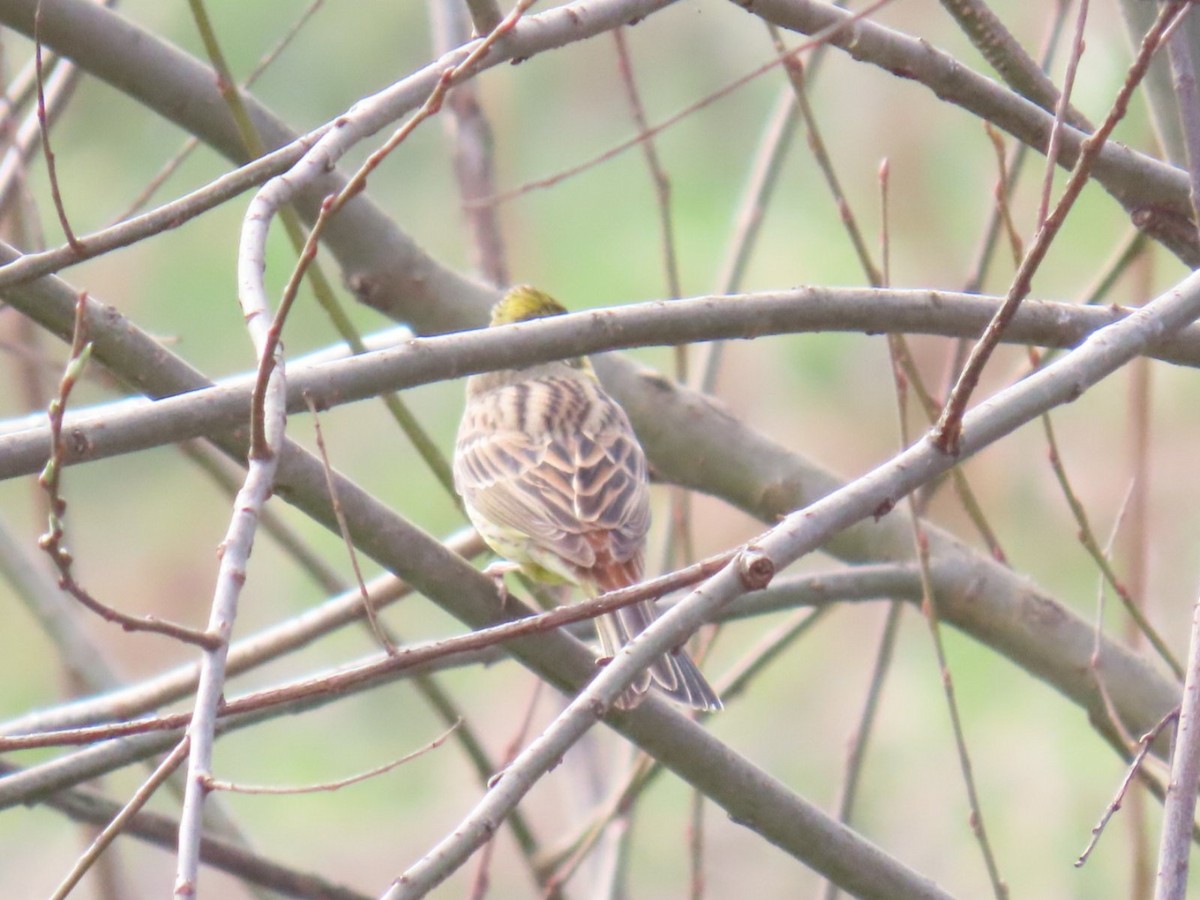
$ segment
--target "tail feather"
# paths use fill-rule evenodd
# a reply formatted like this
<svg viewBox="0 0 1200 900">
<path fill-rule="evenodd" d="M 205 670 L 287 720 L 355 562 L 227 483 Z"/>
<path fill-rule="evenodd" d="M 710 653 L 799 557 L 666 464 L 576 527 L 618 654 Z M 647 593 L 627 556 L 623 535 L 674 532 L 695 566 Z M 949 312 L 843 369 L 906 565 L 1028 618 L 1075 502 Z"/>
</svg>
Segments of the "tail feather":
<svg viewBox="0 0 1200 900">
<path fill-rule="evenodd" d="M 666 694 L 679 702 L 701 711 L 716 711 L 722 708 L 722 702 L 683 648 L 676 648 L 653 662 L 618 700 L 618 706 L 628 710 L 638 704 L 653 682 Z M 649 602 L 640 602 L 599 618 L 597 624 L 604 655 L 611 658 L 625 645 L 652 623 L 657 616 L 655 609 Z"/>
<path fill-rule="evenodd" d="M 677 686 L 672 690 L 664 689 L 670 696 L 696 710 L 714 712 L 723 708 L 723 704 L 715 691 L 707 681 L 687 652 L 681 648 L 676 648 L 665 657 L 673 669 Z"/>
</svg>

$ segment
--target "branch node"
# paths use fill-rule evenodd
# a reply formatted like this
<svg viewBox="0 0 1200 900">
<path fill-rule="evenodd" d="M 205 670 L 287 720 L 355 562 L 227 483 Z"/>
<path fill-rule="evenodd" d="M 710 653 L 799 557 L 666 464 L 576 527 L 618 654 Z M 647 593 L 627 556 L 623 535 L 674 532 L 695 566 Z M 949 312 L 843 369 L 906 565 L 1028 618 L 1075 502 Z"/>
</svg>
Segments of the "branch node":
<svg viewBox="0 0 1200 900">
<path fill-rule="evenodd" d="M 766 588 L 770 583 L 776 572 L 776 566 L 772 559 L 758 547 L 748 546 L 739 553 L 736 560 L 736 569 L 740 582 L 747 591 L 757 591 Z"/>
</svg>

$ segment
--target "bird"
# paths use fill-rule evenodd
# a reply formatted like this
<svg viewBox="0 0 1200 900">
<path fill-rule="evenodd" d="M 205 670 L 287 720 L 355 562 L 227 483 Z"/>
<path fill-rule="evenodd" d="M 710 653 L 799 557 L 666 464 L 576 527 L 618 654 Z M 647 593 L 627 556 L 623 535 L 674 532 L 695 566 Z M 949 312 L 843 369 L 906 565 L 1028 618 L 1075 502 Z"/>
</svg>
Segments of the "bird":
<svg viewBox="0 0 1200 900">
<path fill-rule="evenodd" d="M 646 457 L 624 410 L 602 387 L 587 357 L 579 357 L 472 375 L 466 381 L 466 404 L 456 438 L 453 466 L 454 484 L 470 520 L 493 552 L 537 582 L 580 588 L 589 598 L 642 581 L 650 511 Z M 700 711 L 719 711 L 722 702 L 685 650 L 677 647 L 653 662 L 615 703 L 621 710 L 636 707 L 653 685 L 676 701 Z M 548 294 L 527 284 L 509 289 L 492 309 L 490 327 L 564 314 L 568 311 Z M 641 601 L 596 619 L 604 660 L 610 659 L 658 616 L 651 601 Z"/>
</svg>

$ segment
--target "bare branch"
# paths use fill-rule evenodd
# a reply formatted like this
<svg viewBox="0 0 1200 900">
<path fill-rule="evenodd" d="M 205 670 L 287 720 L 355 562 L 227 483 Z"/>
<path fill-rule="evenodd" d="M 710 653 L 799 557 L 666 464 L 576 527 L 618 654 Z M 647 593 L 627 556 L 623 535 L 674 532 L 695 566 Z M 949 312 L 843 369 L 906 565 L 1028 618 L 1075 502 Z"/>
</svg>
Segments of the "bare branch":
<svg viewBox="0 0 1200 900">
<path fill-rule="evenodd" d="M 251 884 L 282 892 L 289 896 L 319 900 L 366 900 L 366 896 L 314 874 L 285 866 L 214 836 L 206 835 L 202 841 L 201 856 L 205 864 L 235 875 Z M 46 806 L 61 812 L 73 820 L 102 827 L 113 820 L 121 811 L 121 807 L 90 790 L 72 788 L 45 799 Z M 178 823 L 168 817 L 142 809 L 124 823 L 122 834 L 162 848 L 174 848 Z M 20 771 L 6 763 L 0 761 L 0 774 L 8 776 Z"/>
<path fill-rule="evenodd" d="M 1200 658 L 1200 600 L 1193 609 L 1193 619 L 1182 699 L 1172 756 L 1170 777 L 1164 809 L 1158 860 L 1155 900 L 1184 900 L 1187 894 L 1188 876 L 1198 790 L 1200 786 Z"/>
<path fill-rule="evenodd" d="M 835 35 L 829 43 L 846 51 L 851 57 L 921 83 L 935 92 L 938 98 L 993 123 L 1040 152 L 1046 152 L 1053 127 L 1054 117 L 976 73 L 926 42 L 868 21 L 859 21 L 847 35 Z M 1122 146 L 1108 145 L 1099 152 L 1091 174 L 1133 216 L 1166 218 L 1169 222 L 1190 215 L 1185 176 L 1181 172 Z M 742 0 L 741 4 L 759 16 L 782 27 L 810 34 L 847 19 L 847 13 L 817 0 Z M 1151 232 L 1187 264 L 1200 263 L 1200 253 L 1193 234 L 1166 227 Z M 1064 167 L 1073 167 L 1088 135 L 1064 125 L 1059 160 Z"/>
<path fill-rule="evenodd" d="M 289 375 L 288 412 L 304 412 L 306 392 L 321 409 L 447 378 L 529 362 L 571 357 L 614 349 L 781 334 L 838 330 L 966 336 L 977 334 L 996 312 L 1000 302 L 994 298 L 934 291 L 885 291 L 812 287 L 797 290 L 641 304 L 585 312 L 513 326 L 411 341 L 398 347 L 293 370 Z M 67 417 L 64 426 L 72 438 L 64 449 L 63 463 L 70 464 L 237 429 L 249 412 L 250 380 L 242 377 L 219 387 L 190 387 L 187 395 L 120 408 L 109 406 Z M 1002 335 L 1005 341 L 1066 348 L 1129 314 L 1116 307 L 1093 308 L 1028 300 Z M 0 480 L 38 471 L 46 463 L 48 432 L 31 428 L 4 435 L 0 427 Z M 1145 350 L 1149 355 L 1171 362 L 1200 367 L 1200 327 L 1194 326 L 1155 339 Z M 96 332 L 96 358 L 102 360 L 116 338 L 129 341 L 128 327 Z M 44 317 L 49 311 L 33 296 L 13 300 L 27 314 Z"/>
</svg>

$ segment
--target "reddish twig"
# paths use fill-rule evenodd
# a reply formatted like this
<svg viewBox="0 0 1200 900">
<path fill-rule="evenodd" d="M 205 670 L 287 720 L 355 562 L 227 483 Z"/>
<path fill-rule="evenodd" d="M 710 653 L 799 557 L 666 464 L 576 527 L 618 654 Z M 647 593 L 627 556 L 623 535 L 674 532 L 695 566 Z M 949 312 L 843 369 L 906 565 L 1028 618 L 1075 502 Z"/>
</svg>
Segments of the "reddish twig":
<svg viewBox="0 0 1200 900">
<path fill-rule="evenodd" d="M 929 541 L 919 514 L 915 494 L 906 497 L 915 551 L 920 567 L 922 590 L 921 608 L 929 630 L 935 657 L 940 672 L 943 692 L 950 718 L 957 755 L 970 809 L 970 827 L 978 842 L 994 895 L 999 900 L 1007 900 L 1008 888 L 1001 875 L 985 824 L 953 680 L 943 642 L 940 617 L 931 574 Z M 907 422 L 908 377 L 901 361 L 902 335 L 888 335 L 898 412 L 898 421 L 901 448 L 911 444 Z M 890 276 L 889 229 L 889 164 L 886 157 L 879 168 L 879 179 L 881 202 L 881 242 L 882 276 L 886 287 Z"/>
<path fill-rule="evenodd" d="M 65 463 L 66 447 L 63 437 L 63 422 L 70 394 L 82 375 L 90 358 L 93 344 L 89 341 L 86 313 L 88 298 L 86 293 L 81 293 L 77 299 L 75 321 L 69 357 L 61 379 L 57 396 L 49 404 L 48 413 L 51 444 L 50 456 L 37 481 L 48 496 L 49 514 L 49 530 L 39 538 L 38 545 L 50 557 L 58 572 L 58 584 L 81 604 L 107 621 L 119 624 L 126 632 L 141 631 L 162 634 L 184 642 L 210 648 L 218 642 L 214 635 L 150 616 L 142 617 L 121 612 L 99 601 L 77 582 L 72 573 L 73 557 L 64 544 L 65 531 L 64 518 L 68 504 L 61 496 L 61 476 Z"/>
<path fill-rule="evenodd" d="M 706 580 L 734 559 L 740 551 L 730 551 L 698 562 L 684 569 L 597 597 L 459 636 L 406 649 L 393 656 L 329 674 L 242 696 L 224 703 L 218 713 L 222 716 L 251 712 L 304 698 L 337 694 L 354 689 L 361 683 L 456 654 L 476 651 L 515 639 L 556 629 L 576 622 L 594 618 L 631 604 L 657 598 L 674 591 Z M 70 745 L 84 745 L 117 737 L 184 727 L 191 721 L 191 713 L 184 712 L 134 721 L 37 734 L 0 738 L 0 752 Z"/>
<path fill-rule="evenodd" d="M 672 189 L 669 177 L 659 155 L 653 135 L 640 142 L 655 191 L 664 251 L 664 267 L 669 297 L 674 300 L 682 295 L 681 283 L 671 210 Z M 625 35 L 626 28 L 620 27 L 612 31 L 617 52 L 618 68 L 634 122 L 640 133 L 648 131 L 650 126 L 633 71 L 633 65 Z M 675 375 L 681 381 L 686 380 L 686 371 Z"/>
<path fill-rule="evenodd" d="M 1078 158 L 1058 203 L 1038 231 L 1014 278 L 1004 302 L 973 348 L 932 433 L 933 444 L 944 453 L 957 456 L 961 439 L 962 418 L 970 398 L 978 384 L 983 368 L 999 343 L 1003 332 L 1032 288 L 1032 279 L 1087 181 L 1094 163 L 1112 131 L 1124 116 L 1133 92 L 1141 82 L 1155 53 L 1179 19 L 1179 14 L 1187 5 L 1187 0 L 1171 0 L 1162 9 L 1154 24 L 1146 35 L 1107 116 L 1098 130 L 1082 142 Z"/>
<path fill-rule="evenodd" d="M 549 188 L 612 159 L 635 146 L 651 139 L 660 133 L 739 89 L 784 63 L 784 58 L 775 58 L 738 78 L 669 117 L 658 124 L 644 129 L 638 134 L 581 163 L 544 178 L 528 182 L 518 187 L 476 201 L 477 203 L 490 205 L 506 202 L 536 190 Z M 795 57 L 824 44 L 843 30 L 887 5 L 892 0 L 878 0 L 865 8 L 830 26 L 819 31 L 809 39 L 787 53 L 787 57 Z"/>
<path fill-rule="evenodd" d="M 1165 715 L 1152 729 L 1144 734 L 1139 742 L 1139 747 L 1129 766 L 1125 776 L 1116 794 L 1105 810 L 1097 824 L 1092 830 L 1089 842 L 1074 864 L 1078 868 L 1085 864 L 1112 816 L 1120 809 L 1124 798 L 1133 779 L 1138 773 L 1154 741 L 1167 726 L 1178 717 L 1181 710 L 1177 707 Z"/>
<path fill-rule="evenodd" d="M 331 506 L 348 555 L 370 627 L 376 639 L 389 655 L 394 655 L 397 651 L 396 645 L 381 627 L 372 601 L 365 583 L 345 514 L 337 493 L 335 480 L 323 436 L 316 405 L 311 396 L 306 391 L 304 398 L 313 418 L 315 437 L 329 493 Z"/>
<path fill-rule="evenodd" d="M 51 193 L 57 215 L 69 245 L 74 251 L 79 252 L 84 249 L 82 243 L 77 239 L 69 222 L 63 201 L 57 176 L 55 157 L 49 140 L 49 122 L 46 110 L 42 58 L 42 45 L 40 37 L 41 15 L 41 0 L 35 5 L 34 20 L 35 65 L 37 92 L 37 112 Z"/>
<path fill-rule="evenodd" d="M 170 777 L 187 756 L 191 738 L 185 735 L 171 752 L 158 766 L 115 817 L 103 828 L 52 895 L 52 900 L 61 900 L 69 894 L 104 851 L 121 832 L 129 821 L 144 807 L 158 787 Z"/>
<path fill-rule="evenodd" d="M 288 795 L 330 792 L 382 775 L 441 746 L 459 725 L 457 723 L 432 741 L 412 752 L 375 768 L 335 781 L 303 786 L 270 786 L 241 784 L 214 779 L 209 775 L 202 776 L 207 790 L 217 790 L 245 794 L 268 795 Z"/>
<path fill-rule="evenodd" d="M 535 681 L 529 700 L 525 707 L 525 714 L 504 752 L 502 766 L 489 780 L 489 785 L 501 776 L 504 770 L 517 756 L 522 745 L 526 743 L 529 734 L 532 729 L 533 719 L 544 682 L 539 679 Z M 481 900 L 488 894 L 490 862 L 494 853 L 495 840 L 487 842 L 482 851 L 468 896 L 472 900 Z M 558 887 L 550 884 L 548 879 L 538 878 L 545 889 L 543 896 L 548 898 L 561 896 Z"/>
<path fill-rule="evenodd" d="M 1092 528 L 1084 505 L 1070 482 L 1062 462 L 1054 430 L 1049 415 L 1043 415 L 1041 419 L 1046 437 L 1050 464 L 1070 511 L 1078 526 L 1077 538 L 1095 563 L 1104 579 L 1114 590 L 1132 621 L 1179 680 L 1183 680 L 1184 672 L 1183 666 L 1171 651 L 1166 642 L 1154 627 L 1126 585 L 1116 573 L 1108 554 L 1100 545 Z"/>
<path fill-rule="evenodd" d="M 994 189 L 995 205 L 995 214 L 998 225 L 1007 238 L 1013 258 L 1013 264 L 1018 268 L 1024 253 L 1024 243 L 1015 225 L 1009 200 L 1009 187 L 1015 181 L 1006 156 L 1002 134 L 989 122 L 984 122 L 985 132 L 992 146 L 996 158 L 998 173 L 997 182 Z M 977 284 L 981 279 L 973 275 L 972 281 Z M 1044 218 L 1040 216 L 1039 223 Z"/>
<path fill-rule="evenodd" d="M 251 415 L 251 458 L 256 458 L 256 454 L 269 452 L 266 447 L 262 412 L 269 378 L 275 364 L 276 349 L 281 339 L 284 324 L 298 293 L 300 283 L 316 255 L 319 241 L 330 220 L 351 199 L 365 189 L 368 177 L 396 147 L 400 145 L 421 123 L 439 112 L 450 88 L 469 73 L 473 66 L 490 51 L 492 46 L 513 28 L 534 0 L 520 0 L 508 15 L 461 63 L 444 70 L 425 102 L 380 148 L 373 152 L 338 194 L 326 197 L 301 251 L 284 290 L 283 295 L 268 332 L 252 396 Z"/>
<path fill-rule="evenodd" d="M 501 287 L 510 283 L 504 239 L 497 209 L 472 203 L 476 199 L 495 193 L 495 161 L 493 128 L 484 112 L 478 87 L 473 81 L 465 81 L 449 94 L 447 104 L 450 114 L 443 119 L 447 138 L 451 146 L 453 165 L 476 268 L 491 285 Z M 478 35 L 488 35 L 504 18 L 494 0 L 487 0 L 482 4 L 486 9 L 478 10 L 457 0 L 429 4 L 435 51 L 443 56 L 466 44 L 472 37 L 472 22 Z"/>
<path fill-rule="evenodd" d="M 1046 167 L 1041 198 L 1036 221 L 1038 229 L 1044 224 L 1048 213 L 1054 174 L 1057 167 L 1063 127 L 1070 111 L 1070 100 L 1079 63 L 1084 51 L 1084 28 L 1086 23 L 1089 5 L 1088 0 L 1081 0 L 1077 15 L 1074 38 L 1065 73 L 1063 87 L 1054 111 L 1054 119 L 1046 154 Z"/>
</svg>

